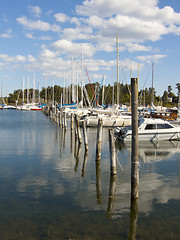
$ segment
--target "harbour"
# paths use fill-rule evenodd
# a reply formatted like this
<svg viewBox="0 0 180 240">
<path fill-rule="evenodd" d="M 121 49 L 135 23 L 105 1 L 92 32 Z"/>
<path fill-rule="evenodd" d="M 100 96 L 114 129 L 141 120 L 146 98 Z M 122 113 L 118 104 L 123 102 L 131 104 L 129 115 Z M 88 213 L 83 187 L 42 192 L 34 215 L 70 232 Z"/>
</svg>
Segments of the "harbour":
<svg viewBox="0 0 180 240">
<path fill-rule="evenodd" d="M 97 128 L 87 128 L 88 146 L 88 152 L 84 146 L 84 140 L 80 146 L 75 140 L 74 130 L 72 138 L 71 125 L 71 118 L 67 118 L 67 129 L 63 128 L 39 111 L 1 111 L 0 118 L 1 137 L 0 151 L 1 155 L 0 168 L 0 187 L 1 191 L 0 202 L 1 222 L 0 226 L 2 239 L 179 239 L 180 232 L 179 228 L 180 218 L 179 214 L 180 206 L 180 150 L 179 141 L 153 143 L 149 142 L 139 144 L 139 198 L 135 201 L 131 202 L 131 145 L 117 141 L 115 147 L 117 157 L 117 174 L 112 176 L 110 170 L 110 157 L 108 128 L 102 128 L 101 149 L 101 161 L 96 161 Z M 80 130 L 82 135 L 82 127 Z"/>
</svg>

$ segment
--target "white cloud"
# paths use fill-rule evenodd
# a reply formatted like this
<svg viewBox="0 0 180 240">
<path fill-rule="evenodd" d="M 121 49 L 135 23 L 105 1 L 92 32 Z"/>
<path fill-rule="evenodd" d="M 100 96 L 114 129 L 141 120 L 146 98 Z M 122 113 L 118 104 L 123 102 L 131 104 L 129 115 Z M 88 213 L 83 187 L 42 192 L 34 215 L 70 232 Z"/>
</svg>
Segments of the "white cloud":
<svg viewBox="0 0 180 240">
<path fill-rule="evenodd" d="M 66 14 L 62 13 L 58 13 L 53 16 L 56 18 L 56 21 L 63 23 L 69 20 L 70 19 Z"/>
<path fill-rule="evenodd" d="M 158 54 L 154 55 L 149 55 L 139 56 L 136 58 L 140 61 L 150 63 L 154 62 L 158 62 L 159 59 L 166 57 L 166 55 L 161 54 Z"/>
<path fill-rule="evenodd" d="M 125 44 L 129 52 L 133 52 L 144 51 L 142 52 L 147 51 L 152 51 L 152 47 L 148 46 L 150 47 L 146 47 L 146 46 L 135 43 L 127 43 Z"/>
<path fill-rule="evenodd" d="M 54 24 L 52 25 L 46 22 L 44 22 L 40 20 L 34 21 L 27 19 L 27 17 L 23 16 L 24 17 L 17 18 L 17 22 L 22 25 L 28 30 L 32 30 L 47 31 L 58 32 L 60 31 L 60 27 L 58 25 Z"/>
<path fill-rule="evenodd" d="M 12 30 L 11 29 L 7 29 L 6 32 L 0 35 L 0 38 L 10 38 L 8 39 L 12 38 L 12 34 L 11 36 Z"/>
<path fill-rule="evenodd" d="M 144 0 L 142 5 L 142 0 L 120 0 L 113 0 L 110 4 L 109 0 L 85 0 L 81 5 L 77 5 L 76 9 L 76 13 L 82 16 L 87 16 L 90 18 L 84 18 L 84 22 L 91 26 L 98 31 L 100 35 L 104 37 L 108 37 L 117 35 L 121 36 L 121 42 L 131 42 L 143 42 L 147 40 L 155 41 L 160 40 L 163 34 L 173 33 L 179 35 L 174 29 L 178 30 L 177 26 L 178 27 L 180 23 L 180 13 L 176 13 L 171 7 L 167 6 L 161 9 L 158 6 L 158 0 Z"/>
<path fill-rule="evenodd" d="M 31 55 L 28 55 L 28 62 L 35 62 L 36 60 L 36 58 Z"/>
<path fill-rule="evenodd" d="M 26 61 L 26 57 L 22 56 L 23 55 L 18 55 L 14 57 L 12 57 L 7 54 L 0 54 L 0 59 L 1 59 L 5 62 L 10 62 L 8 63 L 15 62 L 25 62 Z"/>
<path fill-rule="evenodd" d="M 35 36 L 31 33 L 25 33 L 25 36 L 30 39 L 34 39 L 45 40 L 52 40 L 52 38 L 51 37 L 47 35 L 43 36 L 39 36 L 37 37 Z"/>
<path fill-rule="evenodd" d="M 29 5 L 28 8 L 28 9 L 30 12 L 31 13 L 36 17 L 39 18 L 41 16 L 42 12 L 40 7 L 38 6 L 33 6 Z"/>
<path fill-rule="evenodd" d="M 81 54 L 81 43 L 74 43 L 65 39 L 64 39 L 56 41 L 52 45 L 52 47 L 58 51 L 62 54 L 66 54 L 74 56 L 80 56 Z M 83 54 L 88 57 L 90 57 L 94 55 L 95 53 L 95 48 L 92 44 L 88 43 L 84 43 L 82 46 L 83 50 Z"/>
</svg>

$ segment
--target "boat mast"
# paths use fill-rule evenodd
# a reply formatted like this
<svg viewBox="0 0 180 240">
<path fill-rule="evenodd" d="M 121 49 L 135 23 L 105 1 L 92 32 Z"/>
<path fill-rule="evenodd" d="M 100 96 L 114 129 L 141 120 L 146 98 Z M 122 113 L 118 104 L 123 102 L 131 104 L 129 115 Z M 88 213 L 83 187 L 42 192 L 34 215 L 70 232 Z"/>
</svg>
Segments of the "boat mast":
<svg viewBox="0 0 180 240">
<path fill-rule="evenodd" d="M 75 102 L 74 93 L 74 74 L 73 61 L 73 55 L 72 57 L 71 67 L 72 73 L 72 102 L 74 103 Z"/>
<path fill-rule="evenodd" d="M 104 95 L 105 81 L 105 75 L 103 78 L 102 92 L 102 107 L 104 104 Z"/>
<path fill-rule="evenodd" d="M 33 102 L 35 105 L 35 72 L 34 74 L 33 87 Z"/>
<path fill-rule="evenodd" d="M 27 104 L 29 104 L 29 76 L 28 76 L 27 89 Z"/>
<path fill-rule="evenodd" d="M 151 102 L 154 103 L 154 61 L 152 64 L 152 95 Z"/>
<path fill-rule="evenodd" d="M 24 78 L 23 76 L 22 89 L 22 93 L 23 95 L 22 98 L 23 96 L 22 103 L 24 106 Z"/>
<path fill-rule="evenodd" d="M 81 42 L 81 95 L 82 107 L 83 109 L 83 45 Z"/>
<path fill-rule="evenodd" d="M 46 82 L 45 95 L 45 102 L 47 105 L 47 76 L 46 78 Z"/>
<path fill-rule="evenodd" d="M 119 56 L 118 43 L 118 36 L 116 37 L 117 41 L 117 105 L 119 105 L 119 62 L 118 59 L 119 61 Z"/>
<path fill-rule="evenodd" d="M 76 92 L 77 97 L 76 95 L 76 101 L 78 105 L 78 61 L 75 63 L 77 64 L 76 69 L 76 77 L 77 85 L 76 89 L 77 93 Z"/>
</svg>

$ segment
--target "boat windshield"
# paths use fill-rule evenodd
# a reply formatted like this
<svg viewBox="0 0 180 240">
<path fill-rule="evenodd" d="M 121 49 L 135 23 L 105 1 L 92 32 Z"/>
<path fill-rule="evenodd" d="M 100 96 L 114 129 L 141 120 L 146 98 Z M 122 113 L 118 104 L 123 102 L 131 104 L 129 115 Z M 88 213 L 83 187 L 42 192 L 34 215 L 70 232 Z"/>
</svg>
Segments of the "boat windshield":
<svg viewBox="0 0 180 240">
<path fill-rule="evenodd" d="M 172 128 L 174 127 L 168 124 L 157 124 L 157 129 L 167 129 Z"/>
<path fill-rule="evenodd" d="M 145 128 L 145 130 L 149 130 L 156 129 L 156 124 L 147 124 Z"/>
</svg>

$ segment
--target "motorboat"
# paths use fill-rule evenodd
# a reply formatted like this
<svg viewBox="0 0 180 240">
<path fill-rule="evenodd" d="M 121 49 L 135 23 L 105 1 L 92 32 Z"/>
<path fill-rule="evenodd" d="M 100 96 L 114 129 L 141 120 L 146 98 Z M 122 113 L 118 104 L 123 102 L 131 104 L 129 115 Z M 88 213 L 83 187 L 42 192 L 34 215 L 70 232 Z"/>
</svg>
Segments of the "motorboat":
<svg viewBox="0 0 180 240">
<path fill-rule="evenodd" d="M 139 119 L 138 130 L 138 141 L 153 141 L 172 140 L 180 140 L 180 127 L 172 124 L 166 120 L 160 119 L 145 118 L 141 118 Z M 125 141 L 131 141 L 132 137 L 132 126 L 129 127 L 115 128 L 115 134 L 116 138 Z"/>
</svg>

